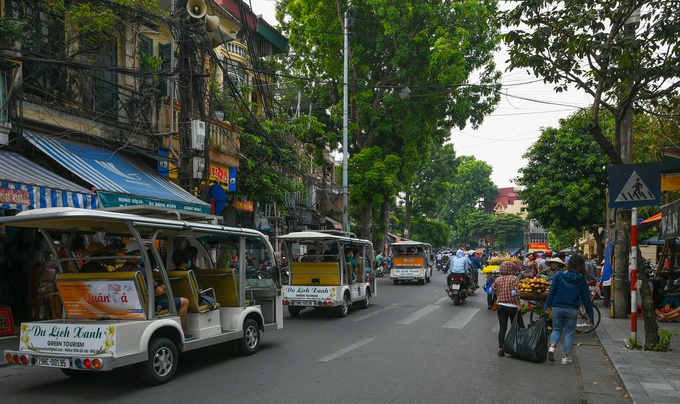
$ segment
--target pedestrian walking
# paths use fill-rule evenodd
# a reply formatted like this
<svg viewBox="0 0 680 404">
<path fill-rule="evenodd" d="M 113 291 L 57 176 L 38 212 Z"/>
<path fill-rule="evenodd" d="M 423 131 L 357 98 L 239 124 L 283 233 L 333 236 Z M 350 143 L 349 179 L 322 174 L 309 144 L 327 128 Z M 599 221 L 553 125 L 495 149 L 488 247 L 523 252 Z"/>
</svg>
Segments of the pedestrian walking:
<svg viewBox="0 0 680 404">
<path fill-rule="evenodd" d="M 515 274 L 514 266 L 512 262 L 508 261 L 503 261 L 499 267 L 500 275 L 494 282 L 491 287 L 498 297 L 497 305 L 497 313 L 500 329 L 499 327 L 498 340 L 499 346 L 498 355 L 502 357 L 505 355 L 503 348 L 507 330 L 508 321 L 514 321 L 515 316 L 519 315 L 517 326 L 524 327 L 522 316 L 520 310 L 521 309 L 519 283 L 519 279 Z"/>
<path fill-rule="evenodd" d="M 567 270 L 558 272 L 553 281 L 545 305 L 546 310 L 552 311 L 553 328 L 550 339 L 550 345 L 548 355 L 548 360 L 554 362 L 554 354 L 556 346 L 562 334 L 564 334 L 564 340 L 562 364 L 571 364 L 570 353 L 573 342 L 579 308 L 582 301 L 591 323 L 593 319 L 593 309 L 586 275 L 585 258 L 580 255 L 572 255 L 567 265 Z"/>
</svg>

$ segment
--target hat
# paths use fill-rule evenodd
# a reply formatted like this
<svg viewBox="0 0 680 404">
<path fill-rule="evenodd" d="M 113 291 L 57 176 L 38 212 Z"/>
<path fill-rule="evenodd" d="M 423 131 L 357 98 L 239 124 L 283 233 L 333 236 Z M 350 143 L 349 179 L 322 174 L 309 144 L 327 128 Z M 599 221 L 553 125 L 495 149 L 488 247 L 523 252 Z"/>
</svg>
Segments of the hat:
<svg viewBox="0 0 680 404">
<path fill-rule="evenodd" d="M 142 247 L 140 242 L 135 240 L 129 242 L 129 243 L 125 245 L 125 253 L 129 253 L 137 251 L 141 251 Z"/>
<path fill-rule="evenodd" d="M 556 257 L 548 259 L 547 260 L 546 262 L 556 262 L 561 265 L 563 266 L 567 266 L 566 265 L 559 257 Z"/>
<path fill-rule="evenodd" d="M 105 247 L 103 243 L 99 242 L 93 242 L 89 244 L 87 248 L 89 256 L 93 256 L 103 254 L 110 253 L 113 251 L 112 250 Z"/>
</svg>

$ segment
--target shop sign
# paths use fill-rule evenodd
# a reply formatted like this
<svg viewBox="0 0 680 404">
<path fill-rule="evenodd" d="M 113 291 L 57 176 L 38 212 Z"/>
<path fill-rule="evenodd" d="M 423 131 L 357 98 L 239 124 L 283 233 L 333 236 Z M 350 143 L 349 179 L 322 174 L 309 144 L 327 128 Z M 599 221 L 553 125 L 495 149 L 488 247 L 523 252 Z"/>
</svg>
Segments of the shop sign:
<svg viewBox="0 0 680 404">
<path fill-rule="evenodd" d="M 17 190 L 4 188 L 0 188 L 0 204 L 14 204 L 26 206 L 30 205 L 30 192 L 23 190 Z"/>
<path fill-rule="evenodd" d="M 530 251 L 531 250 L 547 250 L 549 249 L 549 245 L 548 243 L 540 242 L 530 242 L 528 247 Z"/>
<path fill-rule="evenodd" d="M 668 239 L 680 237 L 680 200 L 668 204 L 661 207 L 662 216 L 660 224 L 660 232 L 659 239 Z"/>
<path fill-rule="evenodd" d="M 110 207 L 135 206 L 145 205 L 167 209 L 201 213 L 206 214 L 210 213 L 210 205 L 202 205 L 179 202 L 167 200 L 162 200 L 124 194 L 119 194 L 104 192 L 98 192 L 99 201 L 101 206 L 105 208 Z"/>
<path fill-rule="evenodd" d="M 68 318 L 89 319 L 109 318 L 122 319 L 146 319 L 134 281 L 130 280 L 88 280 L 86 281 L 61 281 L 57 282 L 62 302 Z"/>
<path fill-rule="evenodd" d="M 235 209 L 250 212 L 254 212 L 254 203 L 250 201 L 242 201 L 244 200 L 235 199 L 232 204 Z"/>
<path fill-rule="evenodd" d="M 210 163 L 210 181 L 216 183 L 220 185 L 228 191 L 236 191 L 236 178 L 237 168 L 230 167 L 215 163 Z"/>
<path fill-rule="evenodd" d="M 115 326 L 78 324 L 42 323 L 24 323 L 21 328 L 20 351 L 33 351 L 47 353 L 70 354 L 74 353 L 91 355 L 110 354 L 116 355 L 117 332 Z"/>
</svg>

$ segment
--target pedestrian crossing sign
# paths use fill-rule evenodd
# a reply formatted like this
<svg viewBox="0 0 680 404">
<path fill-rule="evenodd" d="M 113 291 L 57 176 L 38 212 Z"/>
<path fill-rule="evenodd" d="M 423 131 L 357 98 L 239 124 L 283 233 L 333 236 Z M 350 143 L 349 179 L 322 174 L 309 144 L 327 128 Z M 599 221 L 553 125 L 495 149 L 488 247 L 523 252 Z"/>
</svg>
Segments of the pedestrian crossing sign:
<svg viewBox="0 0 680 404">
<path fill-rule="evenodd" d="M 639 164 L 620 165 L 610 167 L 609 172 L 610 208 L 621 208 L 643 206 L 657 206 L 661 204 L 661 163 L 643 163 Z"/>
</svg>

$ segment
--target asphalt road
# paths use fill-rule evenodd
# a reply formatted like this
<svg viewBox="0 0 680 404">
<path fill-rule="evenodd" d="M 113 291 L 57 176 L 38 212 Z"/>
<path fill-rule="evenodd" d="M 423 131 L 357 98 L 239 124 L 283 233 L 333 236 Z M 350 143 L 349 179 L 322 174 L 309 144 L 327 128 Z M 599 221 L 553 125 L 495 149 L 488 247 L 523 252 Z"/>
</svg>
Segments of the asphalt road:
<svg viewBox="0 0 680 404">
<path fill-rule="evenodd" d="M 581 389 L 576 367 L 552 363 L 533 363 L 497 355 L 497 319 L 495 313 L 487 310 L 485 293 L 480 289 L 460 306 L 454 306 L 444 292 L 445 274 L 435 273 L 430 284 L 394 284 L 387 278 L 378 279 L 378 295 L 368 309 L 354 308 L 346 318 L 336 318 L 330 313 L 308 309 L 295 318 L 289 317 L 285 309 L 284 330 L 264 333 L 260 351 L 252 357 L 238 357 L 228 346 L 212 347 L 183 354 L 174 380 L 163 386 L 148 388 L 138 380 L 133 369 L 126 368 L 78 379 L 70 379 L 57 370 L 11 366 L 0 367 L 0 389 L 3 403 L 48 401 L 53 403 L 105 401 L 121 403 L 160 402 L 183 403 L 326 403 L 349 402 L 396 403 L 448 403 L 455 402 L 478 403 L 581 403 Z"/>
</svg>

